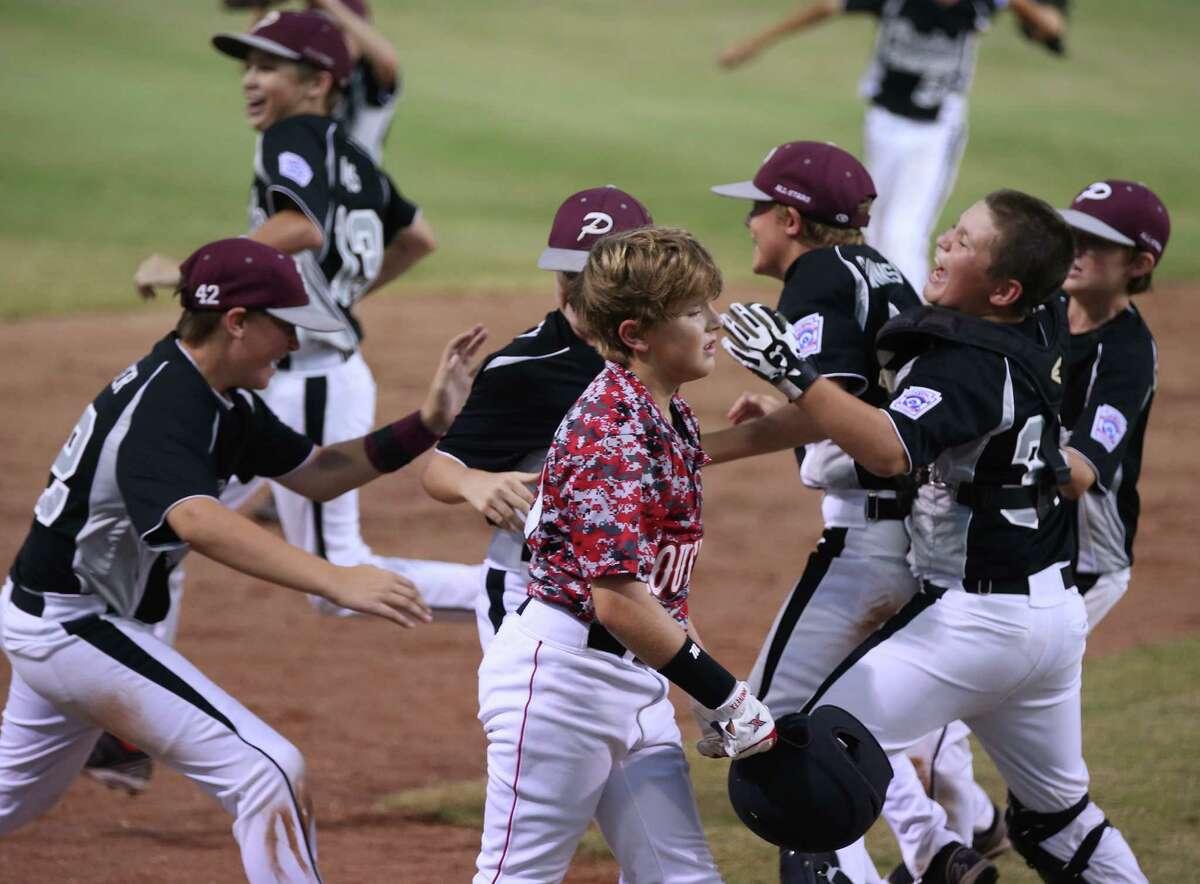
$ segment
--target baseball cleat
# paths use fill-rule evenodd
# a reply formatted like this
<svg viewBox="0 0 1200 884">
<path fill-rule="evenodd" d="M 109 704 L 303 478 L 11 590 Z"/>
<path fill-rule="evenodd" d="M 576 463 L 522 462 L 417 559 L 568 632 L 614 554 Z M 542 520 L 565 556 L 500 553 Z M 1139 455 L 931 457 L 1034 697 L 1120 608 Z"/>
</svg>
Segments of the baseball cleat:
<svg viewBox="0 0 1200 884">
<path fill-rule="evenodd" d="M 922 884 L 995 884 L 999 878 L 998 870 L 995 865 L 972 848 L 956 842 L 951 842 L 938 851 L 931 861 L 929 867 L 921 878 Z"/>
<path fill-rule="evenodd" d="M 993 859 L 1012 847 L 1009 839 L 1004 815 L 997 806 L 993 804 L 993 819 L 991 825 L 983 831 L 974 833 L 972 841 L 972 848 L 987 859 Z"/>
<path fill-rule="evenodd" d="M 148 790 L 153 770 L 153 760 L 136 746 L 105 732 L 98 740 L 83 769 L 86 775 L 110 788 L 123 790 L 132 797 Z"/>
</svg>

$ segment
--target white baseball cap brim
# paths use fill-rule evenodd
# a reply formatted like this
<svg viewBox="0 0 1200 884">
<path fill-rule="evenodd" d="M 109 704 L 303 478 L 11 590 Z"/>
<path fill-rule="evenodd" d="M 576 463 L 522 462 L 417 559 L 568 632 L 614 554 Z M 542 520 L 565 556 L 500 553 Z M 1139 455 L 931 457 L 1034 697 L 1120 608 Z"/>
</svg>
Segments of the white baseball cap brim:
<svg viewBox="0 0 1200 884">
<path fill-rule="evenodd" d="M 547 247 L 541 254 L 537 263 L 539 269 L 551 271 L 572 272 L 582 272 L 586 265 L 589 253 L 588 251 L 575 250 Z"/>
<path fill-rule="evenodd" d="M 1135 241 L 1096 217 L 1075 209 L 1059 209 L 1059 214 L 1070 226 L 1100 238 L 1126 246 L 1136 246 Z"/>
<path fill-rule="evenodd" d="M 279 319 L 298 327 L 317 332 L 335 332 L 344 330 L 346 325 L 318 307 L 310 303 L 303 306 L 266 308 L 266 312 Z"/>
<path fill-rule="evenodd" d="M 303 60 L 303 55 L 275 41 L 251 34 L 231 33 L 216 34 L 212 39 L 212 43 L 220 52 L 238 59 L 245 59 L 251 49 L 258 49 L 269 54 L 296 61 Z"/>
<path fill-rule="evenodd" d="M 758 201 L 773 202 L 774 198 L 754 185 L 753 181 L 743 181 L 725 185 L 714 186 L 710 188 L 713 193 L 725 197 Z"/>
</svg>

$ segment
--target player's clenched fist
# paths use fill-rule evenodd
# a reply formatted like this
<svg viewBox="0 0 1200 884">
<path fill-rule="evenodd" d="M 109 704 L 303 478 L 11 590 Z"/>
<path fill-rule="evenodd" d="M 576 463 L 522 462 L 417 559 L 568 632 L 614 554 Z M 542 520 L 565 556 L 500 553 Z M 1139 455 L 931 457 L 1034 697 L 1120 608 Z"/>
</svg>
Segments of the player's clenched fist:
<svg viewBox="0 0 1200 884">
<path fill-rule="evenodd" d="M 366 564 L 345 568 L 337 568 L 333 585 L 329 587 L 324 597 L 338 606 L 389 620 L 403 627 L 410 627 L 433 620 L 430 609 L 415 586 L 406 577 Z"/>
<path fill-rule="evenodd" d="M 699 751 L 709 757 L 743 758 L 770 750 L 778 739 L 774 720 L 768 708 L 754 696 L 746 682 L 738 682 L 725 702 L 708 713 L 709 726 L 720 738 L 720 745 L 724 752 L 716 753 L 717 743 L 705 737 L 698 744 Z"/>
</svg>

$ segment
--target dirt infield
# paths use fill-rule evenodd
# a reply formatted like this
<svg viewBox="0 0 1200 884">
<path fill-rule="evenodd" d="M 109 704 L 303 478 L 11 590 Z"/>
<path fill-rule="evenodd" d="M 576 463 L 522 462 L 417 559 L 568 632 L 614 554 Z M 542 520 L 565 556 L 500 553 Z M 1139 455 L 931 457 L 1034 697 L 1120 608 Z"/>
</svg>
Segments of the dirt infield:
<svg viewBox="0 0 1200 884">
<path fill-rule="evenodd" d="M 466 881 L 472 873 L 479 833 L 376 808 L 380 798 L 398 790 L 482 776 L 484 742 L 475 714 L 475 671 L 480 653 L 473 623 L 444 623 L 406 632 L 374 620 L 321 620 L 298 595 L 240 576 L 197 556 L 189 561 L 187 593 L 178 646 L 199 667 L 295 743 L 308 759 L 325 879 L 338 882 Z M 1121 603 L 1093 637 L 1089 653 L 1104 653 L 1200 629 L 1200 596 L 1195 593 L 1197 511 L 1192 500 L 1200 478 L 1192 447 L 1200 420 L 1200 392 L 1190 384 L 1200 373 L 1200 291 L 1166 285 L 1139 303 L 1159 340 L 1161 374 L 1146 451 L 1134 602 Z M 0 843 L 0 882 L 224 882 L 242 880 L 229 819 L 211 799 L 173 772 L 160 770 L 149 793 L 133 800 L 81 779 L 56 809 Z M 174 315 L 164 309 L 130 315 L 33 320 L 0 326 L 0 351 L 8 368 L 0 378 L 3 407 L 0 452 L 0 559 L 6 567 L 22 540 L 49 465 L 86 401 L 168 329 Z M 706 474 L 706 543 L 695 577 L 694 616 L 721 659 L 744 671 L 820 530 L 816 495 L 803 490 L 787 453 Z M 549 292 L 540 298 L 485 294 L 373 299 L 362 310 L 369 335 L 364 349 L 380 384 L 380 416 L 397 416 L 415 405 L 445 338 L 474 319 L 487 323 L 497 347 L 548 310 Z M 419 490 L 420 463 L 363 491 L 366 537 L 382 553 L 475 562 L 485 549 L 487 530 L 467 508 L 436 505 Z M 707 429 L 722 426 L 724 409 L 752 379 L 723 357 L 714 377 L 685 391 Z M 615 881 L 612 863 L 576 864 L 570 882 Z M 0 689 L 8 686 L 9 668 L 0 661 Z"/>
</svg>

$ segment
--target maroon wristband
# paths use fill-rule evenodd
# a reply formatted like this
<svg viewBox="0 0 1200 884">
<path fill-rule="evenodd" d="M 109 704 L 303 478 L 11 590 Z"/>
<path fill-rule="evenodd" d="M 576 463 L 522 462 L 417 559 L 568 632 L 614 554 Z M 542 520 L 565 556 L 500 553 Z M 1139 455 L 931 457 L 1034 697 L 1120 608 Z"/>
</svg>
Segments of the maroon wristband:
<svg viewBox="0 0 1200 884">
<path fill-rule="evenodd" d="M 435 444 L 439 437 L 428 429 L 421 420 L 419 410 L 407 416 L 370 433 L 363 438 L 366 456 L 374 468 L 381 473 L 397 471 Z"/>
</svg>

